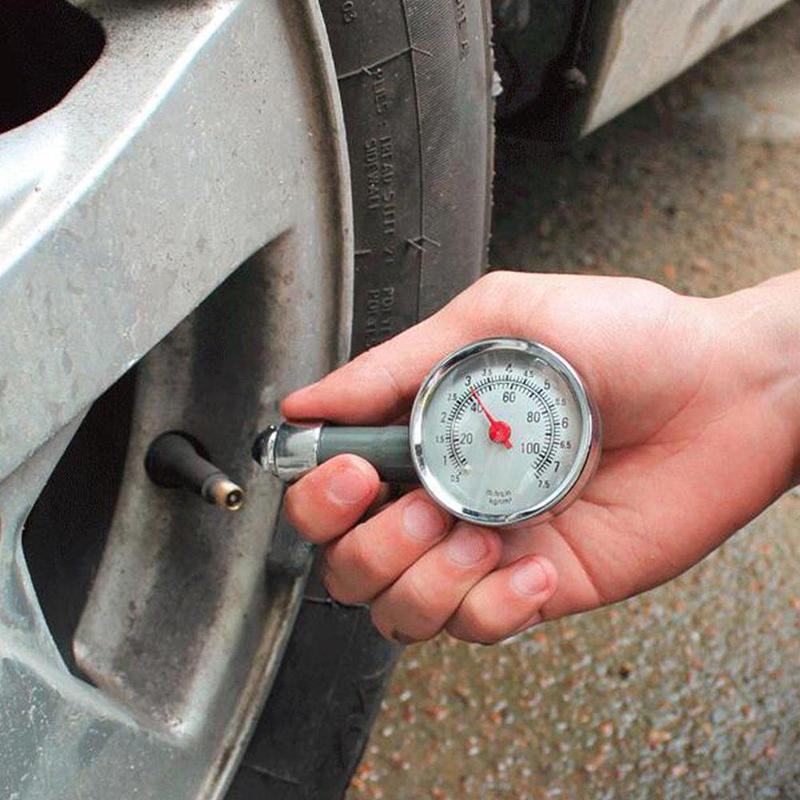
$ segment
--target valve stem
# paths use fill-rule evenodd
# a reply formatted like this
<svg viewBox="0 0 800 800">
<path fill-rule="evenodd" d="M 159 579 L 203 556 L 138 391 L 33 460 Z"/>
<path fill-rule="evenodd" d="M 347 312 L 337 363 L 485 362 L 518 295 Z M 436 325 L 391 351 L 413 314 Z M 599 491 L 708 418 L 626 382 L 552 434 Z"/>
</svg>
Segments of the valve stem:
<svg viewBox="0 0 800 800">
<path fill-rule="evenodd" d="M 150 479 L 157 485 L 163 488 L 185 488 L 199 495 L 207 502 L 229 511 L 237 511 L 243 506 L 245 495 L 244 490 L 208 459 L 204 447 L 191 436 L 183 432 L 171 431 L 159 435 L 150 445 L 145 458 L 145 468 Z"/>
</svg>

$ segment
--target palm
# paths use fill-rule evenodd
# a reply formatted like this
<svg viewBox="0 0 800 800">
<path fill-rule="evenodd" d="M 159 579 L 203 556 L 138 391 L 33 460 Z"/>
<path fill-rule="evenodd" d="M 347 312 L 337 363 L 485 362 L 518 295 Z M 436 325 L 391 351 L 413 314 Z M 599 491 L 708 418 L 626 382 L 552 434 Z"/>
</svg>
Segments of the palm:
<svg viewBox="0 0 800 800">
<path fill-rule="evenodd" d="M 786 487 L 779 459 L 769 457 L 780 444 L 778 430 L 773 430 L 776 440 L 772 446 L 762 420 L 768 417 L 768 397 L 738 390 L 736 366 L 715 364 L 716 341 L 683 314 L 676 314 L 667 297 L 661 305 L 648 304 L 645 318 L 638 309 L 627 318 L 616 313 L 614 325 L 626 331 L 614 359 L 592 354 L 592 337 L 582 336 L 582 359 L 612 366 L 592 378 L 602 389 L 601 412 L 606 422 L 605 450 L 598 473 L 579 502 L 549 524 L 506 530 L 502 563 L 509 563 L 528 553 L 547 555 L 559 567 L 559 590 L 544 610 L 545 617 L 554 617 L 614 602 L 662 583 L 694 564 L 750 519 Z M 613 365 L 640 364 L 634 375 Z M 664 339 L 674 343 L 664 348 Z"/>
</svg>

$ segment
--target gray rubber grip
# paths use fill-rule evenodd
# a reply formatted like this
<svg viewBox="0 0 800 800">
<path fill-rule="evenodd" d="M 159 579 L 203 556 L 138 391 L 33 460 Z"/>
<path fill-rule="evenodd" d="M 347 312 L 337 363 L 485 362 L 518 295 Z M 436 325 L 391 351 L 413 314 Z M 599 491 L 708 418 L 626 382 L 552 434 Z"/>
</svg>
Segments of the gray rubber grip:
<svg viewBox="0 0 800 800">
<path fill-rule="evenodd" d="M 318 463 L 322 463 L 338 455 L 345 454 L 356 455 L 370 462 L 376 469 L 383 480 L 398 483 L 417 483 L 418 478 L 411 459 L 408 428 L 404 426 L 376 427 L 346 427 L 324 426 L 321 432 L 317 452 Z"/>
</svg>

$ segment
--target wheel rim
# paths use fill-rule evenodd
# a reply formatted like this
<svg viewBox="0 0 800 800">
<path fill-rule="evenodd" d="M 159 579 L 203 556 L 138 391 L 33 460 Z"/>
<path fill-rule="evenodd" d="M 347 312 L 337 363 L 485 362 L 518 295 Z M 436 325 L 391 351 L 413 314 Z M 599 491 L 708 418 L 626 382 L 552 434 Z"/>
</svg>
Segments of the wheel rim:
<svg viewBox="0 0 800 800">
<path fill-rule="evenodd" d="M 150 158 L 165 139 L 158 122 L 195 111 L 199 97 L 209 102 L 198 114 L 217 119 L 235 65 L 260 58 L 259 77 L 277 60 L 306 70 L 300 78 L 250 89 L 241 98 L 247 110 L 282 103 L 291 146 L 274 141 L 274 132 L 249 126 L 264 155 L 237 173 L 235 152 L 229 165 L 210 165 L 209 181 L 232 181 L 217 191 L 223 200 L 235 189 L 251 194 L 248 216 L 221 203 L 218 216 L 230 215 L 228 239 L 208 230 L 208 220 L 189 220 L 179 231 L 181 240 L 195 237 L 197 268 L 183 254 L 178 265 L 186 272 L 168 295 L 146 271 L 127 270 L 144 288 L 94 278 L 96 313 L 82 318 L 48 343 L 12 325 L 0 337 L 0 354 L 25 357 L 24 346 L 38 347 L 45 372 L 56 364 L 48 347 L 60 346 L 59 360 L 83 366 L 69 399 L 47 412 L 29 374 L 9 376 L 16 397 L 30 396 L 29 430 L 20 433 L 23 406 L 0 402 L 4 448 L 0 492 L 0 736 L 11 745 L 0 754 L 0 786 L 7 797 L 220 797 L 269 687 L 289 632 L 307 568 L 307 550 L 278 519 L 282 491 L 249 464 L 249 444 L 260 427 L 276 419 L 279 398 L 290 388 L 317 378 L 346 353 L 351 254 L 348 175 L 342 150 L 342 126 L 321 21 L 312 3 L 241 1 L 172 8 L 159 19 L 116 4 L 91 3 L 91 10 L 104 18 L 109 45 L 98 63 L 101 77 L 117 69 L 133 70 L 149 54 L 129 45 L 137 33 L 163 57 L 156 44 L 174 44 L 174 60 L 152 72 L 161 103 L 148 106 L 149 117 L 111 161 L 86 160 L 93 182 L 53 178 L 53 191 L 73 198 L 76 184 L 86 190 L 71 207 L 49 197 L 26 217 L 19 187 L 0 187 L 16 205 L 0 229 L 9 287 L 3 314 L 34 271 L 44 283 L 56 254 L 64 262 L 64 229 L 71 230 L 69 258 L 84 262 L 82 246 L 107 236 L 79 238 L 70 215 L 83 202 L 82 218 L 114 213 L 112 194 L 126 170 L 140 169 L 147 148 Z M 120 425 L 130 424 L 126 458 L 103 553 L 71 643 L 55 641 L 25 558 L 35 550 L 37 515 L 32 516 L 22 545 L 25 521 L 80 425 L 77 409 L 147 351 L 136 370 L 130 409 L 120 409 Z M 151 439 L 165 429 L 184 429 L 200 439 L 216 460 L 249 489 L 243 511 L 228 515 L 187 495 L 156 489 L 145 477 L 142 458 Z M 55 112 L 9 134 L 11 146 L 35 152 L 52 128 L 83 134 L 93 104 L 79 86 Z M 154 234 L 165 262 L 177 255 L 167 228 L 108 231 L 108 264 L 126 257 L 119 240 L 128 240 L 133 265 Z M 104 309 L 124 307 L 132 319 L 147 313 L 147 323 L 121 344 L 106 344 L 121 329 L 103 322 Z M 165 184 L 147 205 L 162 205 L 176 226 L 194 207 L 190 198 L 179 197 L 185 208 L 167 209 L 173 185 Z M 16 248 L 54 207 L 63 211 L 31 248 Z M 231 153 L 252 144 L 236 135 L 214 143 L 214 151 Z M 221 280 L 220 287 L 152 350 L 152 345 Z M 102 358 L 87 364 L 80 350 L 96 335 Z M 118 189 L 130 202 L 146 190 L 146 183 Z M 208 89 L 211 61 L 227 80 Z M 56 542 L 60 520 L 50 520 L 49 536 Z M 252 84 L 253 65 L 241 73 Z M 180 154 L 195 145 L 183 139 Z M 175 81 L 168 92 L 158 80 Z M 233 119 L 234 132 L 248 120 Z M 71 480 L 85 491 L 79 474 Z"/>
</svg>

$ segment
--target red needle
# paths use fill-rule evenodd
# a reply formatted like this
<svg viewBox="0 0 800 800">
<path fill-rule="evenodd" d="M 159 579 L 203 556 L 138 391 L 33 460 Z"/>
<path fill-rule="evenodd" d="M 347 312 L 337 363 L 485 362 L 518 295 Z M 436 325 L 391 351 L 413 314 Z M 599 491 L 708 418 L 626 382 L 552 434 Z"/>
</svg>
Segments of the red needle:
<svg viewBox="0 0 800 800">
<path fill-rule="evenodd" d="M 509 425 L 501 420 L 497 420 L 493 417 L 484 404 L 478 394 L 475 388 L 471 387 L 471 393 L 490 423 L 488 434 L 491 441 L 502 444 L 508 449 L 512 449 L 513 445 L 510 441 L 511 429 Z"/>
</svg>

